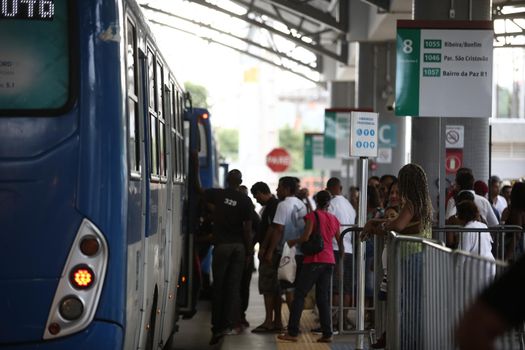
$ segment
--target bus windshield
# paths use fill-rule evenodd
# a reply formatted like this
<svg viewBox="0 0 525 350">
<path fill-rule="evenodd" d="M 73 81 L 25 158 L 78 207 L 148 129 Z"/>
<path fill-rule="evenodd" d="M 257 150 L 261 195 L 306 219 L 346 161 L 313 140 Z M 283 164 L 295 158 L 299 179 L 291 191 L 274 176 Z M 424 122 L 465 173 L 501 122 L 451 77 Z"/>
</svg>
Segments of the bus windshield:
<svg viewBox="0 0 525 350">
<path fill-rule="evenodd" d="M 3 1 L 0 10 L 0 114 L 23 112 L 29 114 L 40 113 L 52 110 L 59 110 L 65 108 L 70 98 L 70 68 L 68 14 L 68 0 L 39 0 L 33 1 L 15 0 Z"/>
</svg>

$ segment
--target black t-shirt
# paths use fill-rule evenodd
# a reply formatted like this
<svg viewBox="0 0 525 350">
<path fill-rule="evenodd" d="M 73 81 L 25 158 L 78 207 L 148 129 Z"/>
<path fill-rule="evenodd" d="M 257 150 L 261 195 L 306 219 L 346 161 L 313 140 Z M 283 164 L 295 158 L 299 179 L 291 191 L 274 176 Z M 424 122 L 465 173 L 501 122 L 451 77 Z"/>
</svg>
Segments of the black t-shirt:
<svg viewBox="0 0 525 350">
<path fill-rule="evenodd" d="M 229 189 L 209 189 L 205 191 L 206 200 L 214 204 L 213 221 L 214 244 L 231 243 L 244 243 L 243 234 L 243 222 L 250 221 L 253 208 L 253 204 L 249 198 L 244 194 L 236 190 L 227 188 Z"/>
<path fill-rule="evenodd" d="M 268 229 L 272 223 L 274 218 L 279 201 L 276 197 L 272 196 L 269 200 L 265 205 L 261 217 L 261 221 L 258 232 L 257 237 L 257 242 L 261 244 L 264 240 L 266 236 Z"/>
</svg>

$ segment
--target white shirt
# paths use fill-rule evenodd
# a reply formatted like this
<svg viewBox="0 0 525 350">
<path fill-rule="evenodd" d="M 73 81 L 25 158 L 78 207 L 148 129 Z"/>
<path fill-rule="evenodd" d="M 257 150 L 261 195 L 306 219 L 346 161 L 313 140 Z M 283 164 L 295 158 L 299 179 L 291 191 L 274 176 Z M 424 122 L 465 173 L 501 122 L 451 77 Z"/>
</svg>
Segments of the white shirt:
<svg viewBox="0 0 525 350">
<path fill-rule="evenodd" d="M 471 232 L 464 232 L 460 233 L 460 243 L 458 248 L 462 250 L 473 254 L 478 255 L 489 258 L 494 260 L 492 252 L 492 238 L 489 232 L 480 232 L 475 229 L 487 229 L 487 226 L 485 224 L 478 221 L 469 221 L 465 226 L 465 228 L 471 228 L 474 230 Z"/>
<path fill-rule="evenodd" d="M 492 251 L 492 238 L 489 232 L 480 232 L 475 230 L 488 228 L 485 224 L 478 221 L 469 221 L 464 228 L 473 229 L 473 232 L 464 232 L 460 233 L 460 243 L 458 249 L 465 251 L 471 254 L 478 255 L 487 258 L 492 261 L 495 261 Z M 460 260 L 464 263 L 467 270 L 472 268 L 484 271 L 481 275 L 477 274 L 472 274 L 470 284 L 474 290 L 480 291 L 487 285 L 492 282 L 495 276 L 496 268 L 495 264 L 491 265 L 486 264 L 476 264 L 476 260 L 471 260 L 462 256 Z"/>
<path fill-rule="evenodd" d="M 289 196 L 278 204 L 274 218 L 272 223 L 284 226 L 283 234 L 277 247 L 277 251 L 281 252 L 285 241 L 298 238 L 302 235 L 305 226 L 304 217 L 307 213 L 306 205 L 301 200 L 294 196 Z M 299 246 L 296 246 L 296 254 L 302 254 Z"/>
<path fill-rule="evenodd" d="M 496 199 L 496 203 L 493 204 L 494 207 L 498 212 L 501 219 L 502 215 L 502 214 L 504 210 L 507 206 L 507 202 L 503 196 L 499 195 L 497 195 Z"/>
<path fill-rule="evenodd" d="M 490 202 L 485 198 L 476 194 L 473 190 L 467 190 L 474 195 L 474 202 L 478 209 L 480 214 L 487 222 L 489 227 L 497 226 L 499 223 L 492 209 Z M 447 219 L 452 216 L 456 214 L 456 208 L 454 199 L 453 197 L 448 200 L 447 207 L 445 218 Z"/>
<path fill-rule="evenodd" d="M 339 221 L 341 223 L 340 232 L 348 228 L 348 225 L 354 225 L 356 217 L 356 212 L 351 204 L 344 196 L 340 195 L 336 195 L 331 199 L 330 204 L 328 208 L 328 212 L 334 215 Z M 352 238 L 353 232 L 348 232 L 344 237 L 343 241 L 345 253 L 353 253 L 352 244 Z M 336 240 L 334 238 L 333 243 L 333 249 L 338 252 L 339 248 Z"/>
</svg>

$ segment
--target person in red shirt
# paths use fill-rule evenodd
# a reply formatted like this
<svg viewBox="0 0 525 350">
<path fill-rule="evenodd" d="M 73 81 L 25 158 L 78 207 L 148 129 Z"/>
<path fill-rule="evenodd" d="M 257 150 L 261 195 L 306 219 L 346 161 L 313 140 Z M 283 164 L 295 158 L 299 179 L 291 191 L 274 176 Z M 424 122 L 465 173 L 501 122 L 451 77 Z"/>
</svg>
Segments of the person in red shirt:
<svg viewBox="0 0 525 350">
<path fill-rule="evenodd" d="M 288 333 L 279 335 L 277 339 L 296 342 L 298 338 L 300 318 L 304 307 L 304 301 L 307 294 L 314 284 L 316 285 L 316 303 L 319 310 L 319 315 L 322 332 L 322 337 L 317 340 L 319 342 L 332 342 L 332 331 L 330 306 L 330 284 L 335 263 L 334 253 L 332 243 L 334 236 L 339 244 L 339 251 L 344 251 L 340 238 L 339 230 L 340 224 L 336 217 L 327 211 L 330 202 L 331 196 L 328 191 L 319 191 L 315 197 L 317 208 L 314 212 L 308 213 L 305 217 L 306 224 L 304 232 L 300 238 L 287 241 L 287 243 L 290 247 L 307 241 L 314 230 L 315 226 L 319 228 L 319 232 L 323 239 L 323 250 L 316 254 L 312 255 L 305 255 L 303 262 L 303 266 L 297 278 L 294 299 L 291 307 L 288 328 Z"/>
</svg>

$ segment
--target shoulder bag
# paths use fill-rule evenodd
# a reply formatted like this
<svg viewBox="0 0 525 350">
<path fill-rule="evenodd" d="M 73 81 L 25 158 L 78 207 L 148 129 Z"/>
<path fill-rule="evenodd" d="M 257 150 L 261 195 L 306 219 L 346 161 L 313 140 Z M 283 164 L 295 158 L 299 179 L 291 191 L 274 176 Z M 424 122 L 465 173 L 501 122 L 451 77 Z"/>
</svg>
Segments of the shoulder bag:
<svg viewBox="0 0 525 350">
<path fill-rule="evenodd" d="M 307 241 L 301 244 L 301 250 L 304 255 L 314 255 L 322 251 L 324 247 L 324 243 L 320 231 L 320 222 L 319 217 L 317 211 L 314 211 L 315 219 L 314 228 Z"/>
</svg>

